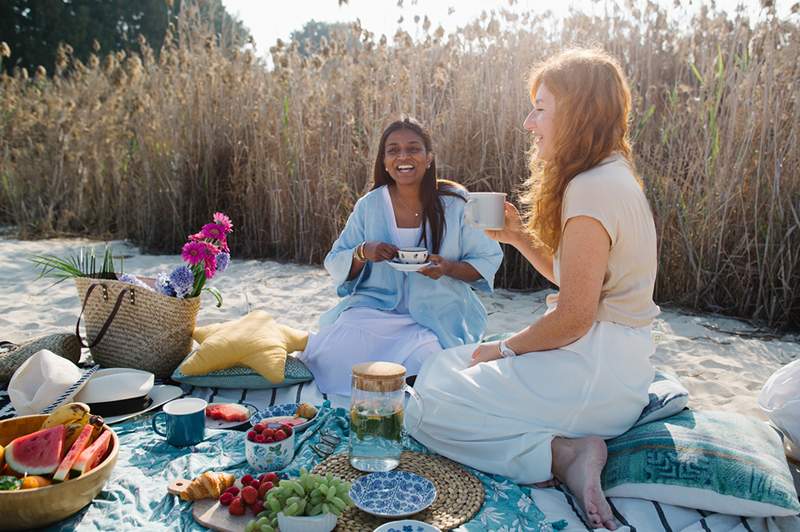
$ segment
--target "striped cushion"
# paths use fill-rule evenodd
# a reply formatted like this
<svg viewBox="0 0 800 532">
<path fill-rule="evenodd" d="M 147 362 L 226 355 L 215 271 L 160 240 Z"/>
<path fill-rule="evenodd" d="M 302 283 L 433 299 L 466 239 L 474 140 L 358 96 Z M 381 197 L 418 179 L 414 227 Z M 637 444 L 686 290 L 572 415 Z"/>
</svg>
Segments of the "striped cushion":
<svg viewBox="0 0 800 532">
<path fill-rule="evenodd" d="M 764 422 L 734 413 L 685 411 L 666 419 L 641 425 L 608 442 L 608 461 L 603 473 L 603 485 L 606 495 L 612 497 L 634 497 L 714 512 L 747 516 L 789 516 L 800 512 L 798 498 L 778 434 Z"/>
</svg>

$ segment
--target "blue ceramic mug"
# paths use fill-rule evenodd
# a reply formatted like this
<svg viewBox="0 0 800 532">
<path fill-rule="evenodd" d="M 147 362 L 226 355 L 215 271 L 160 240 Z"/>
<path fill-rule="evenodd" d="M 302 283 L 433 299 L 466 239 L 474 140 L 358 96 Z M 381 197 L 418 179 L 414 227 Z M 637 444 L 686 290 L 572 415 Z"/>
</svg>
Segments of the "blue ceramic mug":
<svg viewBox="0 0 800 532">
<path fill-rule="evenodd" d="M 163 410 L 152 417 L 152 428 L 158 434 L 166 438 L 168 443 L 177 447 L 183 447 L 200 443 L 205 438 L 205 409 L 207 405 L 207 401 L 197 398 L 184 398 L 171 401 L 163 406 Z M 158 426 L 161 417 L 165 418 L 166 432 L 162 432 Z"/>
</svg>

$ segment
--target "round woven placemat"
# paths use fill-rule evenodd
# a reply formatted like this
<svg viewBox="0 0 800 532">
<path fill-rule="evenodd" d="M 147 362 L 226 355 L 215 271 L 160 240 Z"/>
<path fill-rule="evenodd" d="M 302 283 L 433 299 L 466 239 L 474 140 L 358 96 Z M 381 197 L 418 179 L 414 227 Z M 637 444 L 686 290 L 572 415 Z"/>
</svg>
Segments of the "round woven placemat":
<svg viewBox="0 0 800 532">
<path fill-rule="evenodd" d="M 436 487 L 437 495 L 432 505 L 425 510 L 406 518 L 419 520 L 433 525 L 443 530 L 452 529 L 468 521 L 477 513 L 484 501 L 484 489 L 480 480 L 449 459 L 439 456 L 408 451 L 404 451 L 401 455 L 400 464 L 397 469 L 412 472 L 430 479 Z M 338 519 L 336 530 L 342 532 L 371 532 L 383 523 L 397 519 L 381 518 L 368 514 L 357 508 L 353 507 L 344 512 Z M 314 468 L 313 473 L 324 474 L 330 472 L 338 478 L 351 482 L 368 473 L 357 470 L 350 466 L 348 454 L 343 453 L 331 456 Z"/>
</svg>

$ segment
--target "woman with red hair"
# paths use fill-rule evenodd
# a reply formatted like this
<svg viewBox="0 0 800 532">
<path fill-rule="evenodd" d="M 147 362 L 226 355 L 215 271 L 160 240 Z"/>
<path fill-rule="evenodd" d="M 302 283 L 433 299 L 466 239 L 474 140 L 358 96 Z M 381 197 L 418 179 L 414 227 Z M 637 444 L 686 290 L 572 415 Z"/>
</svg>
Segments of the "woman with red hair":
<svg viewBox="0 0 800 532">
<path fill-rule="evenodd" d="M 520 483 L 548 483 L 555 475 L 579 498 L 592 527 L 617 528 L 599 478 L 606 459 L 605 439 L 620 435 L 635 423 L 648 400 L 648 388 L 653 378 L 651 324 L 659 309 L 652 300 L 657 266 L 655 223 L 634 168 L 628 134 L 631 95 L 622 70 L 612 56 L 597 50 L 570 50 L 545 61 L 532 71 L 530 92 L 533 108 L 523 125 L 533 136 L 531 172 L 523 198 L 528 207 L 527 224 L 513 205 L 507 202 L 505 229 L 487 232 L 491 238 L 515 246 L 540 273 L 560 288 L 548 298 L 548 310 L 542 318 L 503 341 L 448 349 L 422 366 L 415 387 L 423 399 L 424 414 L 411 403 L 407 413 L 410 427 L 421 417 L 420 427 L 412 435 L 432 450 L 483 471 L 504 475 Z"/>
</svg>

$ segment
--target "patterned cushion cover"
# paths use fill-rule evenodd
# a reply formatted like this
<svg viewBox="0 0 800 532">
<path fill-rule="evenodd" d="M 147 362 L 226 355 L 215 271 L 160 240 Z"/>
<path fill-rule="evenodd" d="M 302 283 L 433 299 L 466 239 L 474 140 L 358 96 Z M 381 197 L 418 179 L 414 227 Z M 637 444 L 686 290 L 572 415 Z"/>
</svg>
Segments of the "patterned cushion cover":
<svg viewBox="0 0 800 532">
<path fill-rule="evenodd" d="M 205 375 L 197 376 L 187 376 L 182 373 L 179 366 L 172 375 L 172 379 L 178 382 L 199 387 L 251 389 L 267 389 L 284 387 L 313 380 L 313 376 L 302 361 L 290 355 L 286 357 L 285 378 L 282 382 L 272 383 L 251 368 L 238 366 L 211 372 Z"/>
<path fill-rule="evenodd" d="M 746 516 L 786 516 L 800 513 L 800 504 L 778 434 L 763 421 L 733 413 L 688 410 L 663 420 L 646 423 L 608 441 L 608 461 L 603 473 L 602 481 L 606 496 L 640 498 L 681 506 L 727 514 Z"/>
</svg>

